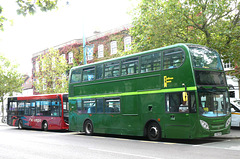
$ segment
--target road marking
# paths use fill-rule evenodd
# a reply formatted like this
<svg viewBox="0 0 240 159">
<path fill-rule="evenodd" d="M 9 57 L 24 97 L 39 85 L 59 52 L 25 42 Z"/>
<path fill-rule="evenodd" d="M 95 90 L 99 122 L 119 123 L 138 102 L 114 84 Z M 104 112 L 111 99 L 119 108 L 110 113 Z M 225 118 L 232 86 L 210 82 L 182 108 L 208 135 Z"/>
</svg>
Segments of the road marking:
<svg viewBox="0 0 240 159">
<path fill-rule="evenodd" d="M 148 141 L 141 141 L 139 142 L 150 143 L 154 143 L 155 144 L 160 142 Z"/>
<path fill-rule="evenodd" d="M 93 148 L 87 148 L 90 150 L 99 151 L 103 152 L 112 153 L 124 155 L 138 157 L 152 159 L 161 159 L 161 158 L 150 156 L 141 155 L 129 153 L 127 153 L 115 151 L 106 150 Z"/>
<path fill-rule="evenodd" d="M 165 144 L 172 145 L 177 143 L 163 143 Z"/>
<path fill-rule="evenodd" d="M 116 139 L 116 140 L 127 141 L 131 141 L 128 139 L 124 139 L 118 138 L 120 139 Z"/>
<path fill-rule="evenodd" d="M 95 136 L 91 136 L 94 138 L 105 138 L 107 137 Z"/>
</svg>

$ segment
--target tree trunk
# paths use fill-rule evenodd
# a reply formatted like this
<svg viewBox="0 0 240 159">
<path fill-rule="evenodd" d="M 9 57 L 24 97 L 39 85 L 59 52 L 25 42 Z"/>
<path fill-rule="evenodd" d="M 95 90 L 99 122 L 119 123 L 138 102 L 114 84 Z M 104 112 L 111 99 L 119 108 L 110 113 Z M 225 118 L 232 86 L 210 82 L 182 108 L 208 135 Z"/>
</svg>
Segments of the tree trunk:
<svg viewBox="0 0 240 159">
<path fill-rule="evenodd" d="M 3 97 L 1 97 L 2 105 L 1 112 L 2 110 L 2 121 L 4 117 L 4 104 Z"/>
</svg>

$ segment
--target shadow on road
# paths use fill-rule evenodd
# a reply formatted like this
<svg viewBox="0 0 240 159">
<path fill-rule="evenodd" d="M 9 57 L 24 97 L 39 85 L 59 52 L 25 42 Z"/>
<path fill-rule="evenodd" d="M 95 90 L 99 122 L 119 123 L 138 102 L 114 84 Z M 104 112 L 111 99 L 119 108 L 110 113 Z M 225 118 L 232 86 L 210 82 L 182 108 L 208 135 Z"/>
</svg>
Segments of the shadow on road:
<svg viewBox="0 0 240 159">
<path fill-rule="evenodd" d="M 199 145 L 209 143 L 220 142 L 228 140 L 227 138 L 215 137 L 208 137 L 210 138 L 192 139 L 163 139 L 157 142 L 162 143 L 160 142 L 169 143 L 188 144 L 191 145 Z M 124 139 L 140 141 L 149 141 L 146 137 L 136 136 L 117 135 L 107 134 L 95 134 L 92 136 L 97 137 L 111 138 L 118 139 Z M 82 136 L 86 134 L 82 132 L 73 132 L 65 130 L 57 130 L 59 131 L 53 130 L 49 130 L 46 132 L 52 133 L 50 132 L 57 133 L 71 133 L 71 135 L 80 136 Z M 39 132 L 44 132 L 43 130 L 35 129 L 24 128 L 23 130 L 29 130 Z M 16 128 L 12 128 L 8 130 L 15 130 L 21 131 L 22 130 L 20 129 Z M 236 130 L 240 130 L 240 128 L 233 128 Z"/>
<path fill-rule="evenodd" d="M 219 142 L 227 140 L 227 139 L 218 138 L 212 137 L 208 138 L 194 139 L 162 139 L 159 141 L 157 142 L 177 143 L 182 144 L 199 145 L 208 143 Z M 95 134 L 92 136 L 101 137 L 114 138 L 119 139 L 123 139 L 136 140 L 141 141 L 139 140 L 145 141 L 149 141 L 146 137 L 132 136 L 119 135 L 105 134 Z M 80 133 L 78 134 L 74 134 L 77 135 L 85 135 L 84 133 Z"/>
</svg>

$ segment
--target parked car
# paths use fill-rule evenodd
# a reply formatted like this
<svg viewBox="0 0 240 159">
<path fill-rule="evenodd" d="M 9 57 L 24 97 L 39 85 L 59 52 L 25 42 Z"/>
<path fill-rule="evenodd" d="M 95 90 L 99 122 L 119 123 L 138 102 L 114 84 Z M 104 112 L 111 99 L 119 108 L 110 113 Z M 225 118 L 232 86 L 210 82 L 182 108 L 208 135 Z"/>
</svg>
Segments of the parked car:
<svg viewBox="0 0 240 159">
<path fill-rule="evenodd" d="M 231 115 L 232 113 L 231 126 L 234 127 L 240 127 L 240 99 L 234 99 L 236 100 L 231 100 Z"/>
</svg>

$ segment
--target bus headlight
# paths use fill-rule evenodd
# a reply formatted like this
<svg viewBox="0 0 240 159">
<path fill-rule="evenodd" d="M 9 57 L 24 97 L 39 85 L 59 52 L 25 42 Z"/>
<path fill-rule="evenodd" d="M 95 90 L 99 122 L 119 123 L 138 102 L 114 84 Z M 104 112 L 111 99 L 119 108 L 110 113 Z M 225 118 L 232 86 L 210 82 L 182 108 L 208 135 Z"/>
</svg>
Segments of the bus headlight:
<svg viewBox="0 0 240 159">
<path fill-rule="evenodd" d="M 231 123 L 231 117 L 226 121 L 225 128 L 227 128 Z"/>
<path fill-rule="evenodd" d="M 202 120 L 200 120 L 201 125 L 204 129 L 209 130 L 209 126 L 208 123 Z"/>
</svg>

